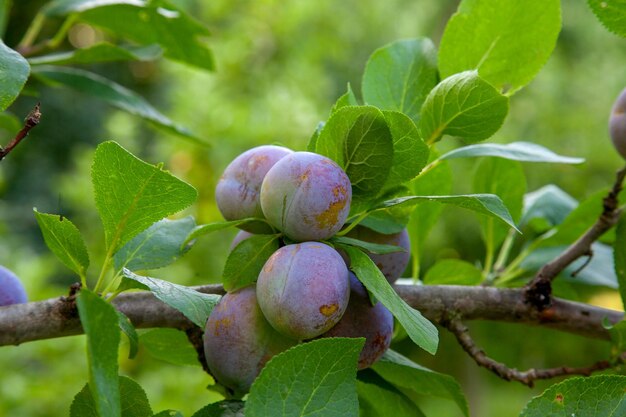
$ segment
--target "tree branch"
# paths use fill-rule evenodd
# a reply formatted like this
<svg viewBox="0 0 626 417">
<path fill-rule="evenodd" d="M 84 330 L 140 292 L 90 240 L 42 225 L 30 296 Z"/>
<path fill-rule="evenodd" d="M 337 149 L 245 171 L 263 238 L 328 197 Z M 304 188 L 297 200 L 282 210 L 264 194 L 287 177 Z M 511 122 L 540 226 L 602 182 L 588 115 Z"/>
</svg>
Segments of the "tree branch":
<svg viewBox="0 0 626 417">
<path fill-rule="evenodd" d="M 41 116 L 40 107 L 40 103 L 37 103 L 31 112 L 30 112 L 25 120 L 23 127 L 9 143 L 5 148 L 0 148 L 0 161 L 9 154 L 28 134 L 32 128 L 39 124 Z"/>
<path fill-rule="evenodd" d="M 491 358 L 481 349 L 476 344 L 469 334 L 469 330 L 459 319 L 453 319 L 446 322 L 442 323 L 450 332 L 454 334 L 461 346 L 478 365 L 484 367 L 503 379 L 509 381 L 517 381 L 532 388 L 535 381 L 541 379 L 550 379 L 561 376 L 574 375 L 579 375 L 588 376 L 597 371 L 609 369 L 614 367 L 623 362 L 626 358 L 626 353 L 624 353 L 613 363 L 607 360 L 599 361 L 589 366 L 583 367 L 561 367 L 542 369 L 536 369 L 532 368 L 526 371 L 520 371 L 514 368 L 510 368 L 506 365 Z"/>
<path fill-rule="evenodd" d="M 616 176 L 616 180 L 610 192 L 603 200 L 603 210 L 597 221 L 577 240 L 571 245 L 565 251 L 552 261 L 546 264 L 539 270 L 535 276 L 525 287 L 525 301 L 540 310 L 550 307 L 552 290 L 551 285 L 552 281 L 568 266 L 577 259 L 585 255 L 592 254 L 591 245 L 618 222 L 621 212 L 619 207 L 618 195 L 622 189 L 622 185 L 626 172 L 626 166 L 617 172 Z"/>
<path fill-rule="evenodd" d="M 442 323 L 452 314 L 464 320 L 484 320 L 508 322 L 542 326 L 590 338 L 610 340 L 609 332 L 602 326 L 603 318 L 614 324 L 623 319 L 624 313 L 570 301 L 555 299 L 550 307 L 540 311 L 524 302 L 524 289 L 502 289 L 490 287 L 395 285 L 396 292 L 411 306 L 421 311 L 424 316 L 436 323 Z M 16 345 L 30 341 L 80 334 L 82 330 L 72 298 L 61 297 L 44 301 L 0 307 L 0 345 Z M 113 301 L 113 305 L 127 316 L 137 328 L 167 327 L 187 330 L 193 325 L 181 313 L 158 300 L 149 292 L 122 293 Z M 194 288 L 203 293 L 224 294 L 222 285 L 208 285 Z"/>
</svg>

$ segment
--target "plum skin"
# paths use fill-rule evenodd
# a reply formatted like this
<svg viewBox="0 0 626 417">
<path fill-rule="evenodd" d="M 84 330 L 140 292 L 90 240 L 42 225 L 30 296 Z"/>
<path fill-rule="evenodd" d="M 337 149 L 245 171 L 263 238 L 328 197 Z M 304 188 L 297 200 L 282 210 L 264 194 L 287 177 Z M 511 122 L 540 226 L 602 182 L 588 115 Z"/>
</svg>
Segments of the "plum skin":
<svg viewBox="0 0 626 417">
<path fill-rule="evenodd" d="M 251 217 L 264 218 L 260 203 L 260 193 L 261 185 L 266 174 L 274 164 L 287 155 L 294 153 L 289 149 L 279 146 L 265 145 L 250 149 L 236 157 L 226 168 L 218 182 L 215 193 L 215 199 L 221 213 L 226 220 L 238 220 Z M 266 231 L 263 227 L 269 228 L 261 222 L 253 222 L 240 226 L 244 230 L 261 232 Z"/>
<path fill-rule="evenodd" d="M 257 302 L 255 286 L 249 286 L 235 292 L 229 293 L 223 296 L 218 304 L 212 311 L 206 324 L 204 336 L 204 347 L 206 359 L 209 368 L 219 383 L 239 393 L 246 393 L 267 361 L 277 354 L 298 343 L 282 335 L 272 328 L 263 315 Z"/>
<path fill-rule="evenodd" d="M 614 146 L 620 155 L 626 160 L 626 89 L 624 89 L 615 101 L 611 111 L 611 114 L 609 120 L 609 131 Z"/>
<path fill-rule="evenodd" d="M 257 283 L 257 296 L 260 307 L 268 321 L 276 330 L 289 337 L 300 340 L 311 339 L 327 331 L 339 321 L 348 305 L 349 297 L 349 287 L 348 270 L 341 256 L 330 246 L 317 242 L 305 242 L 285 246 L 279 249 L 268 259 L 259 275 Z"/>
<path fill-rule="evenodd" d="M 364 337 L 366 340 L 358 361 L 358 369 L 364 369 L 370 366 L 380 358 L 387 350 L 391 343 L 394 321 L 393 316 L 389 310 L 379 302 L 375 306 L 371 305 L 366 289 L 354 274 L 350 271 L 350 300 L 347 308 L 342 318 L 335 326 L 320 337 Z"/>
<path fill-rule="evenodd" d="M 261 207 L 267 221 L 294 241 L 324 240 L 332 236 L 341 229 L 349 213 L 352 194 L 350 180 L 344 171 L 332 159 L 310 152 L 294 152 L 277 162 L 267 173 L 261 187 Z"/>
<path fill-rule="evenodd" d="M 27 295 L 24 286 L 18 277 L 8 269 L 0 265 L 0 306 L 5 306 L 15 304 L 22 304 L 27 302 Z"/>
</svg>

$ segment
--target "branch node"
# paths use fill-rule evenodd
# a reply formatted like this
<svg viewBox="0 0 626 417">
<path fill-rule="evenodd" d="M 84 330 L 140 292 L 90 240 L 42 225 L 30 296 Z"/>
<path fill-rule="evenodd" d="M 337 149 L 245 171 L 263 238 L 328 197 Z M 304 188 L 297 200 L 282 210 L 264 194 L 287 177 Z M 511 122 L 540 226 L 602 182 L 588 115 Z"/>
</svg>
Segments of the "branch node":
<svg viewBox="0 0 626 417">
<path fill-rule="evenodd" d="M 25 119 L 23 128 L 19 131 L 13 139 L 4 148 L 0 147 L 0 161 L 9 154 L 28 134 L 30 130 L 40 123 L 41 116 L 40 107 L 40 103 L 37 103 Z"/>
</svg>

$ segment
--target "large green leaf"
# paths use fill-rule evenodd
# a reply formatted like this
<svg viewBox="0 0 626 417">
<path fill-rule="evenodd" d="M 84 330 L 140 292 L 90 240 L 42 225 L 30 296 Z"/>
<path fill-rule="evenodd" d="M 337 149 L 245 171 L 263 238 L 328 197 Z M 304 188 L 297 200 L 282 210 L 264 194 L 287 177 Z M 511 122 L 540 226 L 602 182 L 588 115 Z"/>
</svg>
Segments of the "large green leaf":
<svg viewBox="0 0 626 417">
<path fill-rule="evenodd" d="M 415 363 L 409 359 L 394 351 L 388 350 L 379 361 L 375 363 L 372 367 L 374 371 L 387 381 L 395 386 L 411 398 L 415 398 L 418 395 L 433 396 L 453 400 L 465 416 L 469 416 L 469 411 L 467 402 L 459 384 L 453 377 L 430 370 Z"/>
<path fill-rule="evenodd" d="M 521 412 L 520 417 L 617 417 L 626 415 L 626 376 L 616 375 L 600 375 L 583 378 L 571 378 L 550 387 L 539 396 L 532 399 Z"/>
<path fill-rule="evenodd" d="M 124 0 L 103 1 L 95 0 L 88 0 L 68 1 L 60 0 L 48 4 L 44 10 L 47 15 L 56 16 L 72 13 L 77 13 L 80 20 L 102 28 L 118 36 L 126 38 L 142 45 L 158 44 L 163 48 L 165 57 L 206 70 L 214 70 L 214 61 L 210 49 L 205 45 L 204 40 L 210 33 L 207 28 L 180 9 L 163 0 L 138 1 Z"/>
<path fill-rule="evenodd" d="M 356 377 L 357 361 L 364 342 L 363 338 L 325 338 L 298 345 L 272 358 L 263 369 L 251 388 L 245 408 L 245 417 L 282 417 L 299 416 L 320 417 L 358 417 L 358 404 L 356 388 Z"/>
<path fill-rule="evenodd" d="M 528 84 L 546 62 L 554 49 L 561 26 L 560 0 L 526 0 L 522 2 L 514 0 L 499 1 L 481 0 L 463 0 L 459 6 L 458 11 L 448 22 L 440 44 L 439 59 L 439 68 L 443 78 L 468 70 L 477 70 L 481 77 L 501 91 L 506 90 L 511 94 Z"/>
<path fill-rule="evenodd" d="M 626 306 L 626 216 L 622 215 L 616 227 L 616 238 L 613 249 L 614 259 L 614 267 L 619 286 L 619 290 L 621 297 L 623 306 Z"/>
<path fill-rule="evenodd" d="M 245 402 L 234 400 L 224 400 L 210 404 L 197 411 L 190 417 L 244 417 L 244 412 Z"/>
<path fill-rule="evenodd" d="M 135 328 L 130 320 L 125 314 L 118 310 L 116 310 L 118 317 L 119 321 L 118 323 L 121 331 L 126 335 L 129 342 L 129 359 L 133 359 L 136 355 L 138 350 L 138 345 L 139 337 L 137 333 Z"/>
<path fill-rule="evenodd" d="M 76 298 L 76 302 L 80 319 L 87 341 L 87 356 L 89 367 L 89 387 L 95 403 L 95 408 L 100 416 L 115 417 L 121 417 L 120 392 L 118 373 L 118 350 L 120 339 L 119 319 L 114 307 L 92 292 L 83 287 Z"/>
<path fill-rule="evenodd" d="M 256 282 L 258 276 L 269 257 L 279 248 L 279 240 L 278 235 L 252 235 L 238 244 L 231 252 L 228 257 L 225 264 L 223 274 L 223 284 L 226 291 L 232 292 Z"/>
<path fill-rule="evenodd" d="M 373 296 L 386 307 L 387 307 L 404 328 L 411 339 L 419 346 L 431 354 L 435 354 L 438 343 L 438 333 L 436 328 L 432 323 L 422 316 L 420 312 L 412 308 L 402 299 L 398 295 L 368 255 L 367 255 L 360 250 L 346 245 L 339 246 L 348 253 L 351 263 L 350 268 Z"/>
<path fill-rule="evenodd" d="M 500 94 L 495 88 L 479 77 L 477 71 L 467 71 L 447 77 L 433 89 L 424 102 L 419 125 L 421 136 L 427 144 L 431 144 L 439 140 L 444 134 L 461 137 L 465 141 L 471 143 L 487 139 L 499 130 L 508 112 L 508 98 Z"/>
<path fill-rule="evenodd" d="M 79 231 L 73 223 L 66 218 L 59 215 L 41 213 L 34 209 L 34 213 L 42 233 L 47 246 L 57 257 L 62 263 L 75 272 L 82 278 L 86 278 L 86 271 L 89 265 L 89 256 L 83 239 Z"/>
<path fill-rule="evenodd" d="M 178 310 L 199 327 L 204 328 L 206 321 L 212 310 L 219 301 L 220 296 L 215 294 L 204 294 L 187 287 L 155 278 L 142 276 L 133 273 L 127 269 L 123 269 L 123 274 L 124 278 L 120 286 L 120 290 L 135 288 L 148 289 L 159 299 L 173 308 Z"/>
<path fill-rule="evenodd" d="M 568 157 L 559 155 L 544 147 L 530 142 L 514 142 L 506 144 L 497 144 L 493 143 L 477 144 L 467 146 L 455 149 L 441 156 L 439 160 L 462 158 L 488 156 L 502 158 L 517 161 L 574 164 L 579 164 L 584 162 L 583 158 Z"/>
<path fill-rule="evenodd" d="M 328 240 L 332 243 L 337 243 L 360 248 L 374 254 L 386 254 L 398 252 L 406 252 L 406 250 L 399 246 L 384 244 L 373 243 L 348 237 L 342 236 L 335 236 Z"/>
<path fill-rule="evenodd" d="M 406 417 L 426 417 L 416 404 L 395 387 L 383 379 L 369 368 L 359 372 L 357 376 L 357 390 L 359 395 L 360 417 L 376 417 L 383 416 Z"/>
<path fill-rule="evenodd" d="M 120 270 L 125 267 L 132 271 L 159 268 L 166 266 L 172 263 L 182 256 L 187 248 L 183 243 L 195 226 L 195 221 L 193 217 L 189 216 L 184 218 L 176 220 L 164 219 L 155 223 L 147 229 L 136 236 L 122 247 L 114 256 L 115 269 Z"/>
<path fill-rule="evenodd" d="M 198 359 L 198 354 L 195 349 L 191 344 L 185 333 L 177 329 L 163 328 L 157 328 L 142 333 L 139 337 L 142 346 L 154 357 L 161 360 L 178 365 L 200 366 Z"/>
<path fill-rule="evenodd" d="M 114 253 L 130 240 L 154 223 L 164 217 L 184 209 L 195 201 L 197 194 L 194 188 L 158 167 L 144 162 L 134 156 L 115 142 L 110 141 L 102 143 L 97 147 L 92 168 L 92 178 L 97 208 L 104 226 L 106 241 L 110 253 Z"/>
<path fill-rule="evenodd" d="M 119 384 L 121 395 L 121 417 L 147 417 L 152 416 L 152 411 L 145 392 L 139 384 L 128 377 L 119 376 Z M 96 410 L 96 406 L 89 385 L 85 385 L 81 391 L 75 397 L 70 408 L 70 417 L 102 417 Z"/>
<path fill-rule="evenodd" d="M 623 37 L 626 37 L 626 3 L 622 0 L 588 0 L 588 3 L 593 12 L 604 26 L 611 32 Z"/>
<path fill-rule="evenodd" d="M 33 67 L 33 74 L 47 81 L 69 87 L 80 92 L 100 99 L 111 105 L 129 113 L 140 117 L 160 128 L 170 133 L 175 134 L 199 143 L 207 143 L 202 139 L 196 136 L 187 129 L 175 123 L 158 111 L 143 98 L 134 92 L 100 75 L 79 69 L 44 65 Z"/>
<path fill-rule="evenodd" d="M 62 52 L 29 58 L 28 62 L 32 65 L 55 64 L 88 64 L 101 62 L 122 61 L 148 61 L 153 60 L 161 56 L 163 50 L 157 45 L 151 45 L 139 47 L 124 47 L 112 44 L 108 42 L 101 42 L 89 47 L 66 52 Z"/>
<path fill-rule="evenodd" d="M 0 38 L 0 111 L 4 111 L 17 97 L 21 91 L 30 73 L 30 66 L 24 57 L 12 49 L 6 46 Z"/>
<path fill-rule="evenodd" d="M 422 38 L 397 41 L 376 50 L 371 56 L 367 62 L 363 76 L 362 91 L 365 103 L 386 110 L 398 111 L 407 115 L 416 122 L 419 118 L 421 106 L 428 93 L 438 83 L 437 60 L 437 55 L 435 47 L 430 39 Z"/>
<path fill-rule="evenodd" d="M 338 109 L 328 120 L 316 142 L 316 152 L 332 159 L 344 169 L 350 179 L 352 185 L 353 199 L 374 197 L 386 182 L 393 160 L 393 145 L 391 133 L 382 112 L 374 107 L 368 106 L 348 106 Z"/>
<path fill-rule="evenodd" d="M 474 265 L 466 261 L 458 259 L 444 259 L 438 261 L 428 270 L 423 278 L 424 284 L 431 285 L 478 285 L 483 279 L 481 271 Z"/>
</svg>

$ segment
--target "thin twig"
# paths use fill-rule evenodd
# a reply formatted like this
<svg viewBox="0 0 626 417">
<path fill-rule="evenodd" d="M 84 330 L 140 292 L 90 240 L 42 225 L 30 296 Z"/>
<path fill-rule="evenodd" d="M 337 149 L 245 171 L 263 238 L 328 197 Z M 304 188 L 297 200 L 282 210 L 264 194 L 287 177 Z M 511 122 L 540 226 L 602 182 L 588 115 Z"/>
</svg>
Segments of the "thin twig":
<svg viewBox="0 0 626 417">
<path fill-rule="evenodd" d="M 534 306 L 540 311 L 550 306 L 552 298 L 552 290 L 551 283 L 566 267 L 579 258 L 591 252 L 591 245 L 618 222 L 621 212 L 619 206 L 618 195 L 622 189 L 622 185 L 626 172 L 626 166 L 617 172 L 616 176 L 616 180 L 611 190 L 603 200 L 603 210 L 597 221 L 577 240 L 556 258 L 542 267 L 531 281 L 525 287 L 525 298 L 526 302 Z"/>
<path fill-rule="evenodd" d="M 491 358 L 481 349 L 477 346 L 470 335 L 467 327 L 459 319 L 452 319 L 442 324 L 454 335 L 461 346 L 479 366 L 484 367 L 503 379 L 509 381 L 516 381 L 533 388 L 534 381 L 542 379 L 551 379 L 562 376 L 575 375 L 589 376 L 594 372 L 613 368 L 626 361 L 626 353 L 623 353 L 613 362 L 606 360 L 596 362 L 591 365 L 583 367 L 569 367 L 565 366 L 552 368 L 540 369 L 536 369 L 532 368 L 525 371 L 520 371 L 514 368 L 510 368 L 506 365 Z"/>
<path fill-rule="evenodd" d="M 37 103 L 31 112 L 30 112 L 25 120 L 23 127 L 9 143 L 5 148 L 0 148 L 0 161 L 11 152 L 28 134 L 32 128 L 39 124 L 41 116 L 40 107 L 40 103 Z"/>
</svg>

